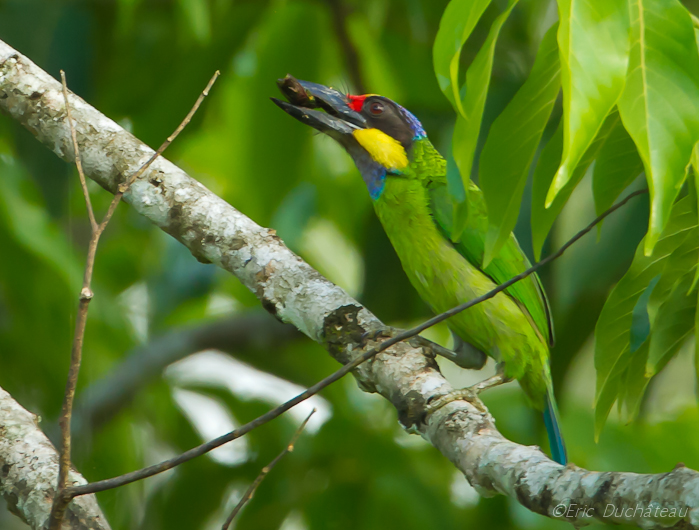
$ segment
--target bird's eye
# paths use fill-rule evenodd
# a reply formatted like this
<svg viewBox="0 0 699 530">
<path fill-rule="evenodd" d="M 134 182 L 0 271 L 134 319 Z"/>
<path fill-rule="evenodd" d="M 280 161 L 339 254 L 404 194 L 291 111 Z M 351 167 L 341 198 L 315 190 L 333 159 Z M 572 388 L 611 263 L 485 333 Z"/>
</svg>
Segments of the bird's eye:
<svg viewBox="0 0 699 530">
<path fill-rule="evenodd" d="M 378 115 L 382 114 L 384 110 L 384 106 L 382 103 L 378 102 L 372 102 L 369 107 L 369 111 L 374 115 Z"/>
</svg>

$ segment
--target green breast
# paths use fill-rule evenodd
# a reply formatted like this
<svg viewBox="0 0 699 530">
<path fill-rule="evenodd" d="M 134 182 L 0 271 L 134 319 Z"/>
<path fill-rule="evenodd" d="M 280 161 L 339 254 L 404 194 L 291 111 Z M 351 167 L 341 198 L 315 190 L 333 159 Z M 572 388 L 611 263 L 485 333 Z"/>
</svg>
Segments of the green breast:
<svg viewBox="0 0 699 530">
<path fill-rule="evenodd" d="M 389 175 L 386 180 L 384 191 L 374 204 L 376 212 L 401 261 L 410 282 L 434 312 L 439 313 L 486 293 L 495 287 L 495 282 L 467 260 L 444 235 L 435 222 L 430 207 L 430 198 L 422 180 L 411 174 L 397 176 Z M 545 391 L 544 372 L 548 372 L 543 365 L 547 360 L 548 349 L 517 302 L 509 295 L 502 293 L 449 319 L 449 327 L 464 340 L 499 361 L 505 361 L 507 375 L 521 380 L 524 389 L 537 405 Z"/>
</svg>

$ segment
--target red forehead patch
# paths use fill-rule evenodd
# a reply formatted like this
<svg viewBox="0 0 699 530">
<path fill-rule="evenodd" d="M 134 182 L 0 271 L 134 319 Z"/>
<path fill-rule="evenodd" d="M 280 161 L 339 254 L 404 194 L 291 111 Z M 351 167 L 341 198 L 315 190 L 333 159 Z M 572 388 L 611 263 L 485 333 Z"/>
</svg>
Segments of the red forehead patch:
<svg viewBox="0 0 699 530">
<path fill-rule="evenodd" d="M 367 95 L 355 96 L 348 94 L 349 103 L 349 107 L 356 112 L 361 112 L 363 105 Z"/>
</svg>

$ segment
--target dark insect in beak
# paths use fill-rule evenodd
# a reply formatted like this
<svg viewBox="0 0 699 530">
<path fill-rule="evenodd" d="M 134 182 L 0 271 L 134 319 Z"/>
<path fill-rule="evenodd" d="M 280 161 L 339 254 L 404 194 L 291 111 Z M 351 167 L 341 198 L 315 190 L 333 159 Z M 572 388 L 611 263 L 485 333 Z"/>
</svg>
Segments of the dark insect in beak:
<svg viewBox="0 0 699 530">
<path fill-rule="evenodd" d="M 318 109 L 355 127 L 364 128 L 368 125 L 364 117 L 349 107 L 349 100 L 346 95 L 330 87 L 315 83 L 298 80 L 290 75 L 276 81 L 277 85 L 288 102 L 299 110 L 304 109 Z M 280 105 L 289 113 L 289 109 Z"/>
<path fill-rule="evenodd" d="M 316 108 L 315 98 L 305 90 L 299 81 L 290 75 L 287 74 L 284 78 L 276 80 L 278 87 L 289 103 L 297 106 L 309 108 Z"/>
</svg>

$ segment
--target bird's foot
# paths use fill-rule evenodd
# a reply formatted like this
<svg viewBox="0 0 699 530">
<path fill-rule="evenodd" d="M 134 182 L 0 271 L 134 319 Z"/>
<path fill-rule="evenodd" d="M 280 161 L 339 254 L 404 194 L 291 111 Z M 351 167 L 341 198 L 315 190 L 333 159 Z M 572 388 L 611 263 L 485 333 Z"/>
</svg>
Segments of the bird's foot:
<svg viewBox="0 0 699 530">
<path fill-rule="evenodd" d="M 431 414 L 448 404 L 454 401 L 462 400 L 470 403 L 476 407 L 480 412 L 485 412 L 485 408 L 480 399 L 474 385 L 474 386 L 456 390 L 432 400 L 425 407 L 425 415 Z"/>
<path fill-rule="evenodd" d="M 380 337 L 389 338 L 395 335 L 401 331 L 395 328 L 388 326 L 378 327 L 378 328 L 367 331 L 362 334 L 360 341 L 362 348 L 365 348 L 370 341 L 377 341 Z"/>
<path fill-rule="evenodd" d="M 405 340 L 412 345 L 424 348 L 429 351 L 453 361 L 455 356 L 453 351 L 423 337 L 418 335 Z M 361 339 L 362 348 L 365 348 L 370 341 L 376 341 L 380 338 L 390 338 L 404 332 L 403 330 L 389 326 L 385 326 L 370 330 L 362 334 Z"/>
<path fill-rule="evenodd" d="M 486 411 L 485 407 L 479 398 L 479 394 L 485 390 L 511 381 L 512 379 L 505 376 L 503 366 L 499 364 L 495 375 L 470 387 L 450 392 L 431 401 L 425 406 L 425 414 L 429 415 L 453 401 L 462 400 L 469 402 L 482 412 Z"/>
</svg>

